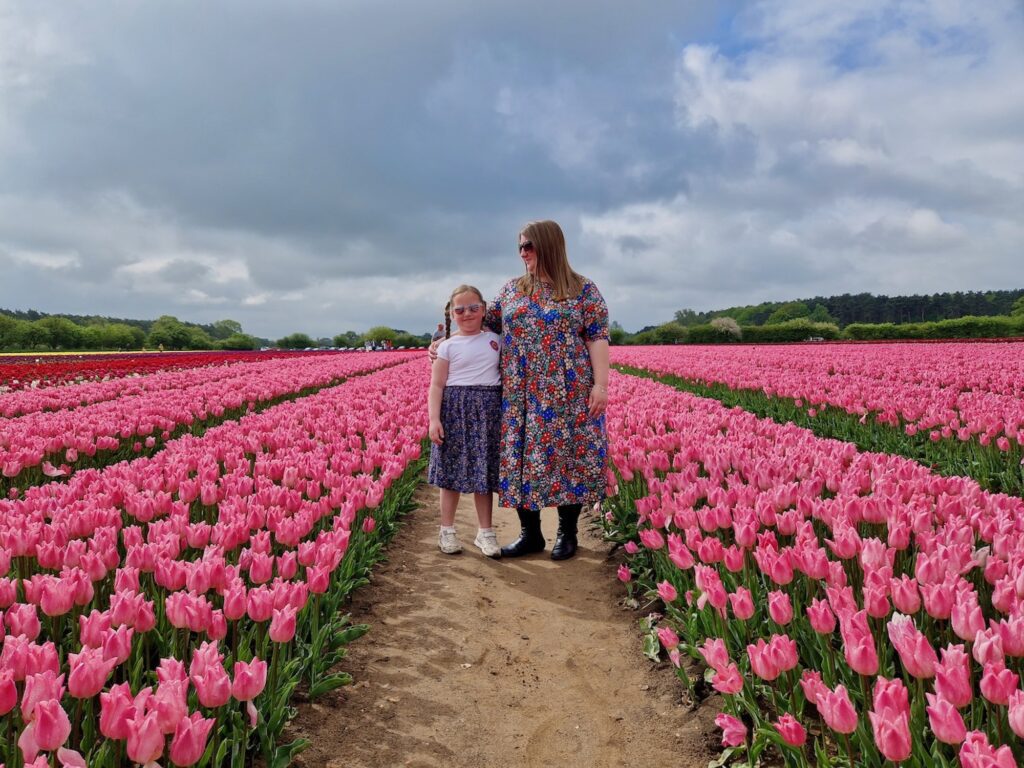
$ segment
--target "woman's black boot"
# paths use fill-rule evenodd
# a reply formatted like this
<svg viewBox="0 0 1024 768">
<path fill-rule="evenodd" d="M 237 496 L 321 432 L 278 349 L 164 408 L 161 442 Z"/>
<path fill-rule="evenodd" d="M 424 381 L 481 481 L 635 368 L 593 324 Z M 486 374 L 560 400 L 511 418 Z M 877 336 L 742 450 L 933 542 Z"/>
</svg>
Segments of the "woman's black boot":
<svg viewBox="0 0 1024 768">
<path fill-rule="evenodd" d="M 555 544 L 550 555 L 552 560 L 563 560 L 571 558 L 576 554 L 577 546 L 577 536 L 578 520 L 582 505 L 564 505 L 558 507 L 559 525 Z"/>
<path fill-rule="evenodd" d="M 546 543 L 540 528 L 540 510 L 533 510 L 518 508 L 517 512 L 521 525 L 521 531 L 518 539 L 501 549 L 501 557 L 515 557 L 540 552 L 544 550 Z"/>
</svg>

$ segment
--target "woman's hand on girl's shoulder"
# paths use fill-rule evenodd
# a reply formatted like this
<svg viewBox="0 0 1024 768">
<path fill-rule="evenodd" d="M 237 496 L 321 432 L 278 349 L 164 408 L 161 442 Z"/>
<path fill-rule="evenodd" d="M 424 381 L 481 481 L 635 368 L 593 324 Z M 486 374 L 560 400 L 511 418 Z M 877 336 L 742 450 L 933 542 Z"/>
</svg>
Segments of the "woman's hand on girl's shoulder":
<svg viewBox="0 0 1024 768">
<path fill-rule="evenodd" d="M 437 349 L 444 339 L 439 339 L 432 341 L 428 348 L 428 356 L 432 364 L 437 359 L 438 355 Z"/>
</svg>

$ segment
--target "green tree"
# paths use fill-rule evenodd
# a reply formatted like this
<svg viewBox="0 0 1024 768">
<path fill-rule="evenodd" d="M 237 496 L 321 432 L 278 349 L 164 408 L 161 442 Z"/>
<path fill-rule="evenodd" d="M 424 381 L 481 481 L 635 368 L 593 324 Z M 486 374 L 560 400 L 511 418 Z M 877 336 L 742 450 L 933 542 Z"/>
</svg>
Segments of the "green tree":
<svg viewBox="0 0 1024 768">
<path fill-rule="evenodd" d="M 806 318 L 810 313 L 809 307 L 802 301 L 785 302 L 772 312 L 765 322 L 766 325 L 777 324 L 800 318 Z"/>
<path fill-rule="evenodd" d="M 280 339 L 276 342 L 276 346 L 285 349 L 303 349 L 316 346 L 314 340 L 306 334 L 302 333 L 294 333 Z"/>
<path fill-rule="evenodd" d="M 189 348 L 192 337 L 187 326 L 173 316 L 164 315 L 157 319 L 151 326 L 146 343 L 149 348 L 157 348 L 161 346 L 165 349 L 181 350 Z"/>
<path fill-rule="evenodd" d="M 378 326 L 369 329 L 365 335 L 365 339 L 376 342 L 390 341 L 394 344 L 397 334 L 396 330 L 383 326 Z"/>
<path fill-rule="evenodd" d="M 836 320 L 829 314 L 827 308 L 821 303 L 816 303 L 807 318 L 812 322 L 836 324 Z"/>
<path fill-rule="evenodd" d="M 259 347 L 258 341 L 253 336 L 242 333 L 236 333 L 224 339 L 217 341 L 215 345 L 217 349 L 228 350 L 253 350 Z"/>
<path fill-rule="evenodd" d="M 47 330 L 47 339 L 44 343 L 48 344 L 51 349 L 71 350 L 82 348 L 82 327 L 67 319 L 57 316 L 48 316 L 36 321 L 39 326 Z"/>
<path fill-rule="evenodd" d="M 626 341 L 628 334 L 621 325 L 616 321 L 612 321 L 609 329 L 610 344 L 615 345 L 623 345 Z"/>
<path fill-rule="evenodd" d="M 1024 294 L 1014 302 L 1010 313 L 1012 317 L 1024 317 Z"/>
<path fill-rule="evenodd" d="M 688 335 L 687 329 L 677 322 L 672 321 L 663 324 L 654 329 L 652 333 L 656 343 L 661 344 L 674 344 L 684 342 Z"/>
<path fill-rule="evenodd" d="M 229 319 L 217 320 L 212 325 L 212 331 L 211 335 L 213 339 L 222 340 L 226 339 L 234 335 L 243 335 L 242 325 L 237 321 Z"/>
<path fill-rule="evenodd" d="M 348 331 L 339 334 L 333 338 L 333 345 L 339 347 L 361 347 L 364 343 L 363 337 L 353 331 Z"/>
<path fill-rule="evenodd" d="M 187 348 L 191 350 L 206 350 L 214 348 L 214 343 L 209 334 L 204 330 L 197 326 L 186 326 L 186 330 L 188 334 Z"/>
<path fill-rule="evenodd" d="M 689 308 L 685 308 L 674 312 L 674 321 L 681 326 L 687 326 L 699 324 L 702 321 L 700 315 L 695 311 Z"/>
<path fill-rule="evenodd" d="M 27 322 L 10 316 L 5 314 L 0 314 L 0 348 L 5 349 L 14 349 L 20 347 L 23 343 Z"/>
</svg>

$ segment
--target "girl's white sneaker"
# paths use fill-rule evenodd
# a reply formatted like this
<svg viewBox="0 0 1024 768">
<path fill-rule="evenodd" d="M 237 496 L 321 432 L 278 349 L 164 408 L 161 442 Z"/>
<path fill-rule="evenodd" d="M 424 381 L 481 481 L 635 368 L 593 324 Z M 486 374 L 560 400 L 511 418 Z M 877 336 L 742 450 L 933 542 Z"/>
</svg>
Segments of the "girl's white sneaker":
<svg viewBox="0 0 1024 768">
<path fill-rule="evenodd" d="M 459 554 L 462 550 L 462 546 L 455 531 L 441 529 L 439 532 L 438 545 L 440 551 L 446 554 Z"/>
<path fill-rule="evenodd" d="M 487 531 L 478 531 L 473 544 L 478 547 L 485 556 L 493 558 L 500 557 L 501 549 L 497 541 L 495 532 L 492 530 Z"/>
</svg>

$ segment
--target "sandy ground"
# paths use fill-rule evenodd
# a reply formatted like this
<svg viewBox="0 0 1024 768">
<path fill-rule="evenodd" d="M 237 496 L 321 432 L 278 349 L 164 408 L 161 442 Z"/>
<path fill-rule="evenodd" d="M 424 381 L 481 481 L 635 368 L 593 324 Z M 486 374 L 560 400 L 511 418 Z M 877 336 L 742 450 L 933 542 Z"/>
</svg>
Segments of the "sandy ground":
<svg viewBox="0 0 1024 768">
<path fill-rule="evenodd" d="M 301 706 L 288 737 L 307 736 L 313 743 L 297 760 L 298 766 L 349 768 L 392 766 L 485 768 L 491 766 L 663 766 L 705 768 L 716 752 L 715 706 L 712 700 L 694 711 L 683 704 L 683 687 L 667 669 L 648 660 L 640 653 L 639 614 L 621 606 L 624 592 L 614 578 L 615 566 L 597 532 L 582 534 L 580 553 L 572 560 L 555 564 L 546 552 L 520 559 L 488 560 L 471 543 L 477 527 L 471 501 L 464 496 L 456 518 L 465 552 L 445 557 L 436 549 L 437 511 L 436 491 L 425 486 L 418 492 L 419 509 L 407 517 L 389 549 L 389 560 L 376 568 L 371 586 L 358 591 L 351 606 L 354 621 L 371 624 L 371 632 L 351 645 L 342 667 L 356 683 Z M 499 542 L 508 543 L 519 533 L 514 511 L 501 509 L 495 515 Z M 546 510 L 541 517 L 550 550 L 557 524 L 554 510 Z"/>
</svg>

